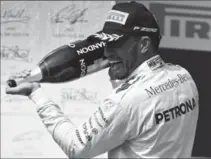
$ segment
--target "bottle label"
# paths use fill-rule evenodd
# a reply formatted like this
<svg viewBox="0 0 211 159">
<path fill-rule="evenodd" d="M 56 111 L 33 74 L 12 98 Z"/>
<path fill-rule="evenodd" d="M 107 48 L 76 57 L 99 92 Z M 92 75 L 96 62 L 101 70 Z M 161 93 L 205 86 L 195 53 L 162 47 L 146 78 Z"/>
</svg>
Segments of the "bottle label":
<svg viewBox="0 0 211 159">
<path fill-rule="evenodd" d="M 82 77 L 86 75 L 87 73 L 87 66 L 85 62 L 85 59 L 83 58 L 79 60 L 81 73 L 80 72 L 80 77 Z"/>
<path fill-rule="evenodd" d="M 89 65 L 87 65 L 86 60 L 83 58 L 79 60 L 80 66 L 80 77 L 82 77 L 88 74 L 90 74 L 96 72 L 105 68 L 109 66 L 109 63 L 107 59 L 100 58 L 100 59 L 95 60 L 93 64 Z"/>
<path fill-rule="evenodd" d="M 94 51 L 98 49 L 103 48 L 105 46 L 105 42 L 102 41 L 94 44 L 92 44 L 87 46 L 79 49 L 77 50 L 76 51 L 78 55 L 81 55 L 86 54 L 92 51 Z"/>
</svg>

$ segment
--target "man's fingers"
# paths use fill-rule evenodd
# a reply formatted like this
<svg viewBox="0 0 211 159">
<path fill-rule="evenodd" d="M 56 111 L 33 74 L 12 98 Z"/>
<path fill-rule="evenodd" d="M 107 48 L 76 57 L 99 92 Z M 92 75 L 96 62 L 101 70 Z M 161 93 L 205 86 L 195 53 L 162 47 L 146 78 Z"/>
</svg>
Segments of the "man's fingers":
<svg viewBox="0 0 211 159">
<path fill-rule="evenodd" d="M 9 80 L 16 79 L 16 78 L 20 78 L 21 77 L 20 73 L 18 73 L 11 75 L 9 78 Z"/>
<path fill-rule="evenodd" d="M 26 77 L 30 75 L 31 71 L 30 69 L 27 69 L 23 71 L 22 74 L 23 77 Z"/>
<path fill-rule="evenodd" d="M 13 76 L 12 74 L 10 77 L 9 75 L 9 80 L 11 80 L 15 78 L 14 74 Z"/>
<path fill-rule="evenodd" d="M 20 78 L 24 78 L 28 77 L 31 73 L 31 70 L 29 69 L 27 69 L 22 71 L 18 73 L 16 73 L 14 74 L 9 77 L 10 81 L 12 79 Z"/>
<path fill-rule="evenodd" d="M 31 73 L 31 69 L 28 69 L 24 70 L 25 73 L 30 74 Z"/>
</svg>

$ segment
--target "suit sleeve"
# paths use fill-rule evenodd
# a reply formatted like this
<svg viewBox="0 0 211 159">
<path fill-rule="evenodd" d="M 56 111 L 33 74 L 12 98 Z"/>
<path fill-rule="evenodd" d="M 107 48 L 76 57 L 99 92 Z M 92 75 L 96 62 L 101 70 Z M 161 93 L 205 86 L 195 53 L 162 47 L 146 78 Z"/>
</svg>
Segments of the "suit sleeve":
<svg viewBox="0 0 211 159">
<path fill-rule="evenodd" d="M 76 126 L 71 122 L 69 118 L 64 115 L 57 104 L 53 102 L 50 98 L 49 99 L 40 87 L 39 89 L 32 93 L 29 97 L 37 106 L 37 112 L 43 123 L 52 136 L 55 141 L 61 148 L 69 158 L 91 158 L 106 152 L 122 144 L 127 139 L 130 132 L 130 128 L 128 122 L 128 118 L 127 111 L 120 105 L 109 98 L 104 101 L 92 115 L 91 115 L 87 121 L 84 121 L 82 125 Z"/>
</svg>

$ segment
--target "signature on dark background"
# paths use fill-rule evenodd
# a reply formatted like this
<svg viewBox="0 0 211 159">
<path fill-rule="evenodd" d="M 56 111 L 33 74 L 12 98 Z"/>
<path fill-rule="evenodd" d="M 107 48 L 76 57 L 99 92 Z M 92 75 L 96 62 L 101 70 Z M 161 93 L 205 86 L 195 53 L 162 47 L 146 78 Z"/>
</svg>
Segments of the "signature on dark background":
<svg viewBox="0 0 211 159">
<path fill-rule="evenodd" d="M 69 5 L 65 7 L 60 10 L 54 15 L 51 18 L 51 22 L 52 24 L 59 23 L 64 23 L 65 21 L 72 25 L 79 22 L 87 22 L 87 20 L 84 20 L 84 16 L 86 12 L 88 9 L 89 8 L 81 9 L 77 9 L 75 4 L 70 4 L 72 5 Z"/>
<path fill-rule="evenodd" d="M 8 47 L 3 45 L 2 47 L 1 45 L 1 49 L 0 51 L 1 55 L 1 59 L 19 59 L 30 62 L 32 60 L 29 57 L 30 53 L 29 55 L 30 52 L 29 49 L 22 49 L 18 46 L 14 46 Z"/>
<path fill-rule="evenodd" d="M 17 10 L 10 9 L 5 11 L 1 14 L 1 24 L 16 22 L 23 23 L 28 23 L 30 21 L 30 17 L 26 15 L 25 9 L 21 9 Z"/>
</svg>

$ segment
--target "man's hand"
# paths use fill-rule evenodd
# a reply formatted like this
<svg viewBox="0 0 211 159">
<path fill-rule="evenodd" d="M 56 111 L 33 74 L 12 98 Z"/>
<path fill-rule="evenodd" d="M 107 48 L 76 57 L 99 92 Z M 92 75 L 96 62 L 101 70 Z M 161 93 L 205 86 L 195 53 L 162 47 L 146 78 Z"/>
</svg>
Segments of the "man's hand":
<svg viewBox="0 0 211 159">
<path fill-rule="evenodd" d="M 5 92 L 7 93 L 5 94 L 20 95 L 29 96 L 31 93 L 40 87 L 40 84 L 35 82 L 31 83 L 29 82 L 25 82 L 27 83 L 22 83 L 18 85 L 15 87 L 11 87 L 7 86 Z M 10 79 L 14 79 L 14 80 L 18 78 L 21 79 L 23 79 L 29 76 L 31 71 L 32 70 L 25 70 L 20 73 L 14 75 L 9 78 Z"/>
</svg>

